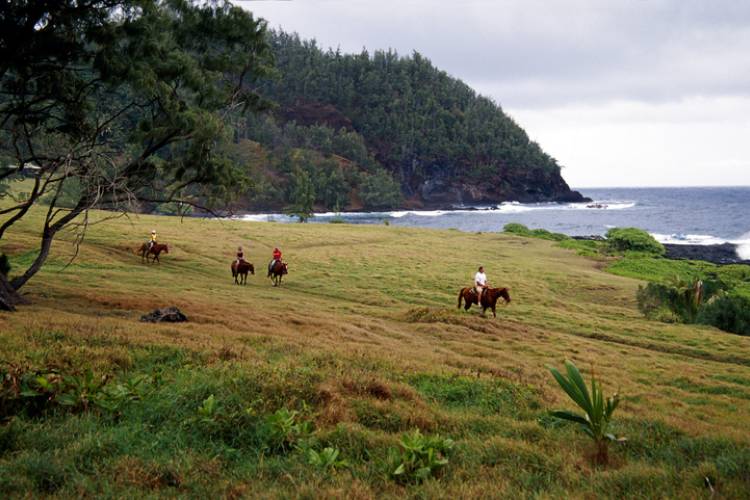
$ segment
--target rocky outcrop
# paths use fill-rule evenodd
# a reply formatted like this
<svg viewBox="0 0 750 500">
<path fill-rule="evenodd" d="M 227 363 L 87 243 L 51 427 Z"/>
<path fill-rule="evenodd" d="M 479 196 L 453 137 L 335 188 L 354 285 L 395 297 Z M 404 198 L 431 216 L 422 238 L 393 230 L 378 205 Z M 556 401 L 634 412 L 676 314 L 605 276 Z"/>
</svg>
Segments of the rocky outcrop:
<svg viewBox="0 0 750 500">
<path fill-rule="evenodd" d="M 517 176 L 507 175 L 478 182 L 468 182 L 464 180 L 441 178 L 434 178 L 423 181 L 416 191 L 421 205 L 425 208 L 442 208 L 456 206 L 488 205 L 511 201 L 516 201 L 524 203 L 551 202 L 571 203 L 578 202 L 590 202 L 589 198 L 583 197 L 579 192 L 571 190 L 559 173 L 541 173 L 534 171 Z"/>
<path fill-rule="evenodd" d="M 157 309 L 148 314 L 141 316 L 140 321 L 145 322 L 150 322 L 154 323 L 161 322 L 168 322 L 172 323 L 177 322 L 184 322 L 189 319 L 176 307 L 168 307 L 166 308 Z"/>
<path fill-rule="evenodd" d="M 676 259 L 702 260 L 722 265 L 729 264 L 750 264 L 750 261 L 741 259 L 738 255 L 736 245 L 727 243 L 718 245 L 698 245 L 676 244 L 665 244 L 667 258 Z"/>
</svg>

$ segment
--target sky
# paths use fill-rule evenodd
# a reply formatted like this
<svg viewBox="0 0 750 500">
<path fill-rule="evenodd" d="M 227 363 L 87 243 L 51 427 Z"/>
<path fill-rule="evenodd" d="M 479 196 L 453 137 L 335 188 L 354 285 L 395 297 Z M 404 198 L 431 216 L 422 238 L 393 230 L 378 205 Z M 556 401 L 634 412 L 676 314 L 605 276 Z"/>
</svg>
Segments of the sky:
<svg viewBox="0 0 750 500">
<path fill-rule="evenodd" d="M 304 38 L 315 38 L 322 47 L 339 47 L 345 52 L 391 48 L 406 56 L 416 50 L 438 67 L 494 100 L 563 166 L 563 177 L 574 187 L 750 185 L 750 1 L 738 0 L 275 0 L 234 1 L 268 21 L 269 26 L 299 33 Z"/>
</svg>

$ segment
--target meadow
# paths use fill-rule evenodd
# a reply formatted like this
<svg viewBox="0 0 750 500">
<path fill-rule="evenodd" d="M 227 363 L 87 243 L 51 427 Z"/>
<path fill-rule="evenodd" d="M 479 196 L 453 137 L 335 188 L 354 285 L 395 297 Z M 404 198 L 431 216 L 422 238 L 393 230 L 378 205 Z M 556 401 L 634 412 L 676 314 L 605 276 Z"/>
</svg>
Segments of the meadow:
<svg viewBox="0 0 750 500">
<path fill-rule="evenodd" d="M 74 234 L 68 232 L 56 242 L 48 264 L 23 291 L 31 302 L 14 313 L 0 313 L 0 371 L 8 379 L 30 373 L 88 382 L 92 392 L 104 385 L 120 392 L 114 408 L 94 404 L 84 388 L 71 405 L 53 404 L 43 398 L 13 399 L 5 386 L 0 411 L 0 496 L 197 497 L 485 498 L 489 497 L 666 498 L 746 498 L 750 487 L 750 339 L 703 326 L 658 323 L 644 319 L 635 306 L 639 279 L 606 272 L 616 259 L 582 256 L 551 241 L 494 233 L 477 234 L 381 226 L 284 224 L 134 215 L 107 220 L 104 213 L 92 213 L 92 224 L 72 264 Z M 590 441 L 575 427 L 550 417 L 550 410 L 573 407 L 547 370 L 549 364 L 560 368 L 568 358 L 587 375 L 594 371 L 609 392 L 622 394 L 612 429 L 628 441 L 612 445 L 610 465 L 592 466 Z M 404 435 L 415 431 L 453 441 L 447 461 L 426 479 L 393 477 Z M 456 309 L 458 289 L 469 284 L 479 264 L 485 265 L 491 284 L 511 287 L 512 304 L 499 307 L 497 319 Z M 39 211 L 24 219 L 0 245 L 16 270 L 33 259 Z M 143 264 L 133 251 L 154 227 L 170 250 L 159 265 Z M 275 245 L 283 249 L 290 273 L 280 288 L 273 288 L 263 272 Z M 234 285 L 229 266 L 238 244 L 259 272 L 243 287 Z M 147 324 L 138 319 L 157 307 L 178 306 L 190 319 L 182 324 Z M 339 452 L 337 460 L 322 460 L 326 447 Z"/>
</svg>

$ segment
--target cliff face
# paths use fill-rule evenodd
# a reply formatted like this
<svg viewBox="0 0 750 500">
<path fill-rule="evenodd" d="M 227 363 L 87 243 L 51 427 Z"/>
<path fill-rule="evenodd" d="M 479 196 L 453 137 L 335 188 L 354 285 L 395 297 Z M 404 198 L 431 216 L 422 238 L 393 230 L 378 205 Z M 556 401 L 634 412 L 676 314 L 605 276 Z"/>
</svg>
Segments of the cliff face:
<svg viewBox="0 0 750 500">
<path fill-rule="evenodd" d="M 485 181 L 473 182 L 443 178 L 428 179 L 421 183 L 416 196 L 412 198 L 412 204 L 426 208 L 440 208 L 452 206 L 476 206 L 497 204 L 508 201 L 516 201 L 524 203 L 549 202 L 586 202 L 591 200 L 582 196 L 579 192 L 571 190 L 559 173 L 545 173 L 538 170 L 531 170 L 518 175 L 510 175 L 503 178 L 490 178 Z"/>
</svg>

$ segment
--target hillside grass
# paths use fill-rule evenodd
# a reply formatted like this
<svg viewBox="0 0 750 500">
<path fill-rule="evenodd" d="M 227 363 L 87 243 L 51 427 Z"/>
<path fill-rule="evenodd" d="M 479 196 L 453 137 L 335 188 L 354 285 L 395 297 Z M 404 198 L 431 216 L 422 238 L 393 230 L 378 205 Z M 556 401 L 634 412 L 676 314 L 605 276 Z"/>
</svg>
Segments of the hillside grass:
<svg viewBox="0 0 750 500">
<path fill-rule="evenodd" d="M 0 497 L 44 496 L 151 497 L 441 497 L 710 497 L 705 477 L 721 498 L 742 498 L 750 488 L 750 339 L 711 328 L 646 321 L 636 309 L 635 294 L 639 280 L 602 271 L 607 262 L 588 259 L 546 241 L 496 233 L 475 234 L 381 226 L 256 223 L 132 215 L 92 225 L 73 264 L 72 232 L 61 236 L 45 269 L 23 290 L 32 303 L 11 314 L 0 314 L 0 367 L 78 375 L 88 369 L 117 383 L 143 375 L 146 389 L 116 413 L 50 407 L 0 410 Z M 612 464 L 598 470 L 591 465 L 588 439 L 574 427 L 549 418 L 549 409 L 573 408 L 544 366 L 560 366 L 566 358 L 603 379 L 606 393 L 619 391 L 624 399 L 614 418 L 613 432 L 629 440 L 612 448 Z M 439 476 L 421 483 L 399 483 L 389 478 L 389 449 L 398 447 L 400 436 L 416 428 L 424 434 L 451 438 L 457 444 Z M 456 310 L 458 288 L 468 285 L 478 264 L 485 265 L 492 284 L 511 287 L 512 304 L 499 308 L 497 319 Z M 0 246 L 16 270 L 33 259 L 40 211 L 34 211 Z M 313 434 L 287 434 L 286 446 L 275 446 L 266 424 L 282 409 L 296 411 L 296 421 L 313 427 Z M 159 265 L 143 265 L 133 251 L 154 227 L 171 249 Z M 315 468 L 295 446 L 305 449 L 337 448 L 350 466 L 336 470 Z M 228 266 L 238 244 L 260 272 L 243 287 L 234 286 Z M 273 288 L 262 272 L 275 245 L 283 249 L 290 273 L 282 287 Z M 140 315 L 172 304 L 191 318 L 188 323 L 155 325 L 138 322 Z M 219 407 L 210 419 L 202 419 L 197 410 L 211 395 Z"/>
</svg>

